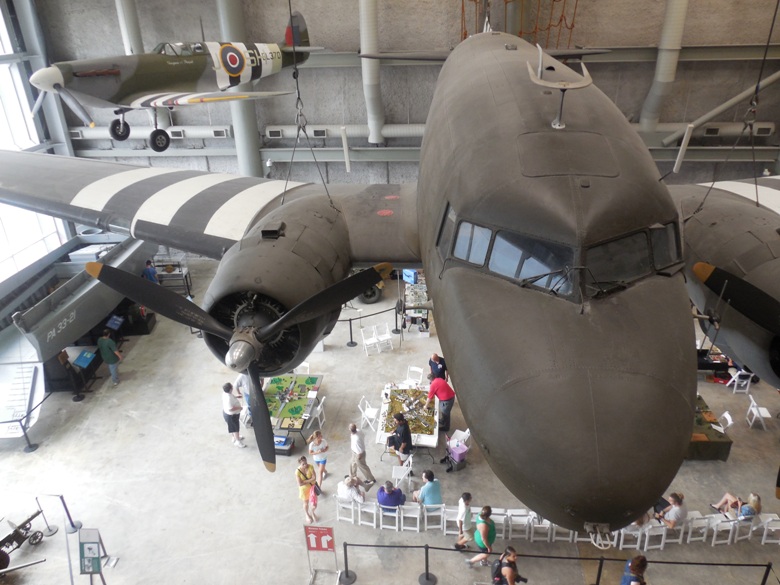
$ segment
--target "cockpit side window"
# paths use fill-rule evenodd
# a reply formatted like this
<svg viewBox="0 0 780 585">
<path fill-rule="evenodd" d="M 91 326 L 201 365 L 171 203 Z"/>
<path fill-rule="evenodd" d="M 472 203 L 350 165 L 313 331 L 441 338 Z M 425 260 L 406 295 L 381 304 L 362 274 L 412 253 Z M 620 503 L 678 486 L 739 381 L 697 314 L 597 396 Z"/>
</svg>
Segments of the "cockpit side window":
<svg viewBox="0 0 780 585">
<path fill-rule="evenodd" d="M 584 275 L 586 287 L 586 294 L 590 296 L 616 288 L 623 288 L 630 282 L 649 274 L 652 269 L 646 232 L 642 231 L 602 244 L 593 247 L 587 250 L 585 262 L 587 269 Z"/>
<path fill-rule="evenodd" d="M 536 286 L 553 290 L 562 295 L 570 294 L 572 290 L 572 282 L 566 268 L 573 266 L 573 251 L 569 247 L 507 231 L 499 231 L 496 235 L 488 266 L 489 270 L 498 274 Z"/>
<path fill-rule="evenodd" d="M 437 242 L 437 248 L 443 260 L 449 255 L 457 218 L 455 212 L 449 204 L 447 206 Z"/>
<path fill-rule="evenodd" d="M 675 223 L 669 223 L 662 226 L 659 225 L 651 227 L 650 232 L 653 254 L 654 265 L 656 269 L 661 269 L 681 261 L 681 257 L 678 245 L 677 226 Z"/>
<path fill-rule="evenodd" d="M 484 265 L 491 237 L 491 230 L 471 223 L 463 221 L 458 227 L 453 254 L 455 257 L 480 266 Z"/>
</svg>

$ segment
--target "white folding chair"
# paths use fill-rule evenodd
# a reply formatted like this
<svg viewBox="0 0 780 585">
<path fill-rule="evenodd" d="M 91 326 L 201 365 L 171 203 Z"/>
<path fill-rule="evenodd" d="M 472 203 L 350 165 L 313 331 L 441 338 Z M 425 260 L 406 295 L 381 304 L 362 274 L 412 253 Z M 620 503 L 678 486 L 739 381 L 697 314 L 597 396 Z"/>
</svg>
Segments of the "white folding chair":
<svg viewBox="0 0 780 585">
<path fill-rule="evenodd" d="M 706 516 L 709 520 L 709 528 L 713 531 L 711 543 L 713 547 L 719 544 L 731 544 L 733 537 L 735 525 L 737 521 L 736 519 L 727 518 L 722 514 L 711 514 Z"/>
<path fill-rule="evenodd" d="M 336 517 L 337 521 L 345 520 L 355 525 L 355 502 L 352 500 L 343 500 L 334 495 L 333 497 L 336 503 Z"/>
<path fill-rule="evenodd" d="M 379 513 L 379 529 L 386 529 L 398 531 L 400 530 L 400 523 L 401 515 L 399 507 L 390 507 L 377 504 L 377 506 Z"/>
<path fill-rule="evenodd" d="M 400 531 L 411 531 L 420 532 L 421 528 L 421 514 L 420 505 L 417 503 L 409 503 L 398 507 L 400 514 Z"/>
<path fill-rule="evenodd" d="M 773 418 L 767 408 L 758 406 L 751 394 L 747 393 L 750 400 L 750 405 L 746 415 L 746 419 L 751 429 L 757 419 L 760 422 L 763 430 L 767 430 L 764 421 L 765 418 L 769 419 Z"/>
<path fill-rule="evenodd" d="M 691 517 L 692 512 L 689 512 L 689 520 L 690 520 L 686 542 L 686 543 L 699 542 L 706 542 L 708 535 L 710 523 L 710 518 L 707 516 L 702 516 L 700 512 L 696 512 L 697 516 Z"/>
<path fill-rule="evenodd" d="M 442 528 L 445 535 L 457 535 L 459 534 L 457 518 L 458 516 L 458 506 L 442 506 L 443 510 L 443 524 Z"/>
<path fill-rule="evenodd" d="M 751 517 L 737 520 L 734 525 L 732 539 L 732 544 L 743 540 L 750 540 L 754 530 L 760 526 L 761 519 L 760 515 L 755 515 Z"/>
<path fill-rule="evenodd" d="M 549 520 L 545 519 L 534 512 L 531 512 L 531 519 L 529 522 L 529 538 L 531 542 L 540 541 L 550 541 L 551 533 L 551 523 Z"/>
<path fill-rule="evenodd" d="M 727 387 L 733 384 L 733 394 L 740 393 L 748 393 L 749 391 L 753 375 L 752 373 L 743 370 L 739 370 L 732 375 L 731 379 L 726 383 Z"/>
<path fill-rule="evenodd" d="M 495 523 L 496 533 L 496 538 L 505 539 L 507 531 L 507 519 L 508 515 L 506 510 L 503 508 L 492 507 L 491 517 Z"/>
<path fill-rule="evenodd" d="M 646 524 L 644 532 L 644 544 L 642 548 L 643 551 L 654 550 L 663 550 L 666 542 L 666 538 L 668 527 L 664 524 Z M 657 536 L 657 542 L 653 541 Z"/>
<path fill-rule="evenodd" d="M 383 347 L 392 350 L 393 348 L 392 338 L 392 334 L 387 323 L 385 323 L 384 326 L 379 326 L 376 328 L 377 334 L 376 336 L 381 350 Z"/>
<path fill-rule="evenodd" d="M 381 348 L 376 333 L 376 326 L 371 326 L 360 329 L 365 353 L 368 357 L 370 349 L 376 349 L 377 354 L 381 353 Z"/>
<path fill-rule="evenodd" d="M 361 423 L 360 427 L 363 428 L 367 423 L 373 431 L 377 431 L 375 426 L 380 410 L 378 407 L 372 407 L 364 395 L 359 402 L 358 407 L 361 413 Z"/>
<path fill-rule="evenodd" d="M 724 431 L 725 430 L 732 426 L 734 422 L 732 417 L 729 411 L 725 411 L 719 418 L 720 423 Z"/>
<path fill-rule="evenodd" d="M 395 487 L 399 486 L 403 479 L 407 479 L 407 491 L 411 491 L 411 478 L 413 466 L 413 461 L 414 455 L 410 454 L 406 461 L 402 465 L 392 466 L 392 477 Z"/>
<path fill-rule="evenodd" d="M 551 528 L 550 535 L 550 541 L 553 542 L 561 541 L 568 542 L 573 542 L 576 535 L 575 531 L 553 524 Z"/>
<path fill-rule="evenodd" d="M 318 427 L 320 430 L 324 427 L 325 418 L 324 407 L 327 397 L 326 395 L 316 406 L 313 411 L 307 422 L 307 428 L 309 428 L 314 424 L 314 420 L 317 420 Z"/>
<path fill-rule="evenodd" d="M 424 530 L 427 531 L 431 529 L 443 530 L 444 514 L 443 505 L 425 505 L 421 506 L 424 522 Z"/>
<path fill-rule="evenodd" d="M 686 518 L 682 523 L 678 523 L 674 528 L 667 528 L 666 543 L 670 543 L 683 544 L 685 535 L 694 519 L 701 517 L 701 513 L 697 511 L 690 511 Z"/>
<path fill-rule="evenodd" d="M 419 386 L 422 382 L 424 372 L 423 368 L 421 368 L 414 366 L 408 366 L 407 370 L 406 379 L 401 383 L 415 386 Z"/>
<path fill-rule="evenodd" d="M 364 525 L 371 526 L 375 528 L 377 527 L 377 509 L 378 505 L 374 502 L 365 502 L 357 504 L 357 513 L 358 525 Z"/>
<path fill-rule="evenodd" d="M 638 550 L 640 550 L 645 530 L 645 526 L 637 526 L 634 523 L 620 529 L 620 533 L 618 546 L 620 550 L 627 548 L 632 548 Z"/>
<path fill-rule="evenodd" d="M 529 539 L 529 526 L 531 519 L 528 509 L 507 509 L 507 520 L 509 532 L 508 537 L 509 540 L 520 538 Z"/>
<path fill-rule="evenodd" d="M 780 519 L 777 514 L 762 514 L 762 518 L 767 518 L 763 525 L 763 534 L 761 544 L 780 544 Z"/>
</svg>

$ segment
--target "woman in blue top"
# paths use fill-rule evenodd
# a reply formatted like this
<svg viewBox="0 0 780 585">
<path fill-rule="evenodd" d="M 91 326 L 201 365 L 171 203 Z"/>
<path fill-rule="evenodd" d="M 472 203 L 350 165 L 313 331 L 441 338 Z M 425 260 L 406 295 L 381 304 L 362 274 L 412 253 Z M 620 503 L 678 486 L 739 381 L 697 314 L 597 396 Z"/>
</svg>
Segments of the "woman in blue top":
<svg viewBox="0 0 780 585">
<path fill-rule="evenodd" d="M 735 496 L 730 493 L 726 493 L 718 503 L 709 505 L 719 512 L 724 513 L 731 509 L 735 509 L 737 514 L 741 518 L 751 518 L 761 512 L 761 500 L 759 495 L 755 493 L 750 493 L 747 502 L 743 502 L 740 498 Z"/>
</svg>

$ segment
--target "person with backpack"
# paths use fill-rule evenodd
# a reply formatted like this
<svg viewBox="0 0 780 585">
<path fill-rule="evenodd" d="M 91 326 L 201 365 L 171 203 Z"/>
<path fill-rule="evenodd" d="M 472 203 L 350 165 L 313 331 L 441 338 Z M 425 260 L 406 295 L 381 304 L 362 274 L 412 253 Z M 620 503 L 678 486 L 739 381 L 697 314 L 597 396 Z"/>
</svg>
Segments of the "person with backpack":
<svg viewBox="0 0 780 585">
<path fill-rule="evenodd" d="M 516 550 L 512 547 L 508 546 L 499 558 L 493 561 L 491 568 L 492 583 L 495 585 L 512 585 L 519 582 L 527 583 L 527 579 L 519 575 L 516 564 L 517 556 Z"/>
</svg>

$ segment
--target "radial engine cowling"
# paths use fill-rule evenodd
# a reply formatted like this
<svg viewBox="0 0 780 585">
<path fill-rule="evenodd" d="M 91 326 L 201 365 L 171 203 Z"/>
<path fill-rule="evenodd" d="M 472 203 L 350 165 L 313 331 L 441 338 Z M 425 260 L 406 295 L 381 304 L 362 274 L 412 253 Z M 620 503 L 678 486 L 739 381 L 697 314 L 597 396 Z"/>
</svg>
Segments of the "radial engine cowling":
<svg viewBox="0 0 780 585">
<path fill-rule="evenodd" d="M 350 267 L 348 232 L 342 214 L 331 206 L 325 197 L 311 196 L 289 202 L 260 220 L 242 240 L 229 249 L 222 259 L 206 295 L 203 308 L 218 320 L 241 335 L 253 335 L 256 330 L 276 320 L 298 304 L 345 277 Z M 321 338 L 332 330 L 341 310 L 337 309 L 259 340 L 257 354 L 254 359 L 263 377 L 288 372 L 304 360 Z M 229 341 L 204 332 L 205 341 L 213 353 L 223 362 L 230 347 Z"/>
</svg>

